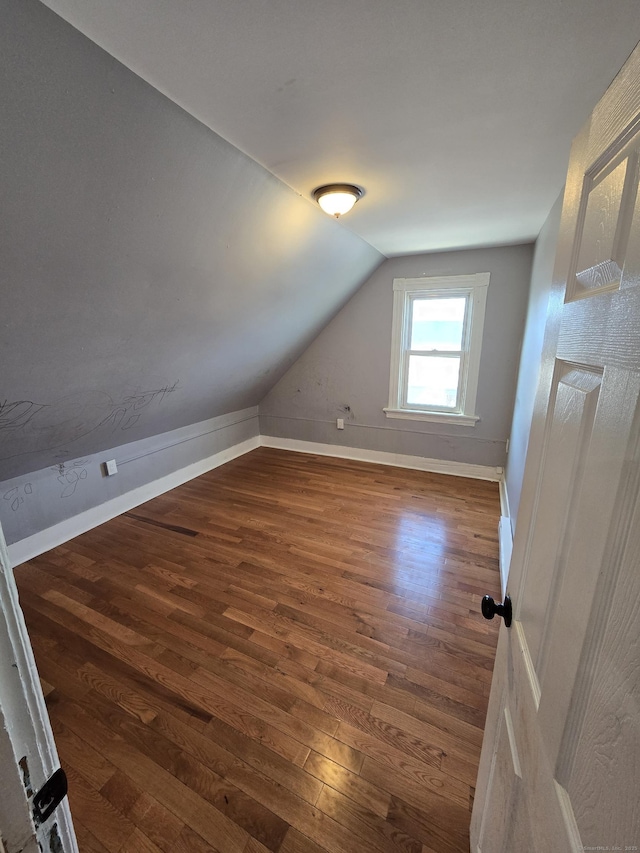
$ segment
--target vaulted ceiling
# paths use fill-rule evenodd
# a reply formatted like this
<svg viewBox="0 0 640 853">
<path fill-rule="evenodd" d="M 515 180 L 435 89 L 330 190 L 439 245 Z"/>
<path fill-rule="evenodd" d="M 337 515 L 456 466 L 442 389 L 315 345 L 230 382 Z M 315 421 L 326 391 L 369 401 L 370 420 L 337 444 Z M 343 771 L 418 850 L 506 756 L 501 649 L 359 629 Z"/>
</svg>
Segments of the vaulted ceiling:
<svg viewBox="0 0 640 853">
<path fill-rule="evenodd" d="M 308 199 L 313 188 L 325 182 L 348 181 L 365 187 L 366 196 L 342 223 L 387 256 L 440 249 L 534 240 L 563 183 L 571 140 L 640 38 L 640 4 L 635 0 L 412 0 L 111 0 L 45 0 L 46 4 L 163 93 Z"/>
</svg>

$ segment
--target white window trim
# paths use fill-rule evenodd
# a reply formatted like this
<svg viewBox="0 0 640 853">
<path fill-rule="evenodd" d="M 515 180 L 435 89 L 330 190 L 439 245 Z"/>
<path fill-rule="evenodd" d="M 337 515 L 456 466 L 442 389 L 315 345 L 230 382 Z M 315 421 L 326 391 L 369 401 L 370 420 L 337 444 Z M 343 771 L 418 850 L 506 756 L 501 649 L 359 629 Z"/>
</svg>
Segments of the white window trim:
<svg viewBox="0 0 640 853">
<path fill-rule="evenodd" d="M 490 273 L 478 273 L 472 275 L 393 279 L 394 292 L 389 405 L 383 410 L 388 418 L 406 419 L 474 426 L 480 419 L 476 412 L 476 403 L 487 294 L 490 278 Z M 454 291 L 471 296 L 471 309 L 468 358 L 466 373 L 466 387 L 462 389 L 463 408 L 460 412 L 414 409 L 402 406 L 401 361 L 407 338 L 409 321 L 408 315 L 409 295 L 418 292 L 432 293 Z"/>
</svg>

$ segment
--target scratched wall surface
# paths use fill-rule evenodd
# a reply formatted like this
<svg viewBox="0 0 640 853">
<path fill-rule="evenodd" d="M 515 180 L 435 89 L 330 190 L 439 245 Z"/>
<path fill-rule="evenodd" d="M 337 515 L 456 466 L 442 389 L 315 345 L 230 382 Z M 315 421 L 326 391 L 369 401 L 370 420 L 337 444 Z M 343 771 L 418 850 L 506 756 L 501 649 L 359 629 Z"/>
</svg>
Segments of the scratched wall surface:
<svg viewBox="0 0 640 853">
<path fill-rule="evenodd" d="M 0 480 L 78 459 L 85 455 L 255 405 L 381 261 L 380 255 L 132 73 L 36 0 L 5 0 L 0 9 L 0 177 L 2 213 L 0 245 Z"/>
<path fill-rule="evenodd" d="M 246 442 L 256 440 L 259 432 L 257 406 L 139 440 L 132 439 L 133 430 L 126 433 L 116 431 L 115 436 L 130 436 L 100 453 L 75 456 L 37 471 L 0 481 L 0 524 L 9 547 L 70 519 L 76 519 L 110 501 L 135 494 L 135 490 L 180 471 L 189 471 L 190 467 L 206 461 L 203 470 L 208 468 L 208 462 L 231 448 L 238 452 L 248 449 Z M 118 470 L 116 476 L 106 476 L 104 462 L 110 459 L 116 460 Z M 137 503 L 147 499 L 153 488 L 132 502 Z M 57 534 L 48 534 L 47 544 L 51 547 Z M 99 511 L 92 521 L 93 525 L 104 519 Z M 10 558 L 15 561 L 16 553 L 10 548 Z M 73 530 L 84 529 L 76 523 Z"/>
</svg>

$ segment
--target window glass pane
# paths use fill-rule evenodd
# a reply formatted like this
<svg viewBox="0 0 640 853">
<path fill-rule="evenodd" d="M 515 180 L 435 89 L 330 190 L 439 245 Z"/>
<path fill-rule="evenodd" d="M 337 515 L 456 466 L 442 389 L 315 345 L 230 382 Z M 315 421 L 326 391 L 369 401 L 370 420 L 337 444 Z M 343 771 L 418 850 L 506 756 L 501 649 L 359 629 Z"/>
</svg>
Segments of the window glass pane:
<svg viewBox="0 0 640 853">
<path fill-rule="evenodd" d="M 462 338 L 466 301 L 466 297 L 459 297 L 441 298 L 420 298 L 412 300 L 411 350 L 423 350 L 460 351 L 462 347 Z"/>
<path fill-rule="evenodd" d="M 455 357 L 417 356 L 411 355 L 409 359 L 407 398 L 407 405 L 447 407 L 454 409 L 456 404 L 460 367 L 460 359 Z"/>
</svg>

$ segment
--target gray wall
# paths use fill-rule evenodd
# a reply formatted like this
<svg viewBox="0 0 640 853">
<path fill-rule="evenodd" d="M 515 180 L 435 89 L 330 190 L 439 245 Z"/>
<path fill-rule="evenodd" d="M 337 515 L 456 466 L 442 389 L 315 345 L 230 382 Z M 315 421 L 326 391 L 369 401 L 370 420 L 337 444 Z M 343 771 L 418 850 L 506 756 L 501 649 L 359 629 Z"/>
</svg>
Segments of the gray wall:
<svg viewBox="0 0 640 853">
<path fill-rule="evenodd" d="M 539 235 L 535 248 L 526 323 L 522 347 L 508 458 L 505 475 L 512 532 L 514 532 L 520 500 L 525 463 L 540 367 L 549 296 L 551 291 L 553 271 L 563 198 L 561 193 L 550 213 Z"/>
<path fill-rule="evenodd" d="M 128 502 L 135 490 L 162 478 L 198 464 L 252 439 L 258 436 L 258 407 L 216 417 L 207 421 L 109 449 L 101 453 L 81 456 L 0 483 L 0 521 L 7 543 L 11 545 L 85 512 L 97 509 L 109 501 L 126 496 Z M 116 459 L 118 473 L 106 477 L 103 463 L 111 459 Z M 92 518 L 92 526 L 104 520 L 98 511 Z M 49 536 L 46 547 L 53 547 L 56 539 Z M 74 535 L 77 530 L 72 524 L 68 536 Z"/>
<path fill-rule="evenodd" d="M 0 480 L 256 404 L 379 263 L 383 257 L 132 73 L 36 0 L 4 0 L 0 9 L 0 180 L 2 211 L 0 283 Z"/>
<path fill-rule="evenodd" d="M 505 247 L 410 256 L 385 261 L 259 404 L 261 434 L 490 466 L 504 465 L 506 441 L 510 430 L 519 355 L 527 305 L 533 245 Z M 476 410 L 482 420 L 474 427 L 386 419 L 382 408 L 388 405 L 392 308 L 392 283 L 394 278 L 491 272 Z M 337 417 L 345 418 L 345 431 L 336 430 Z"/>
</svg>

